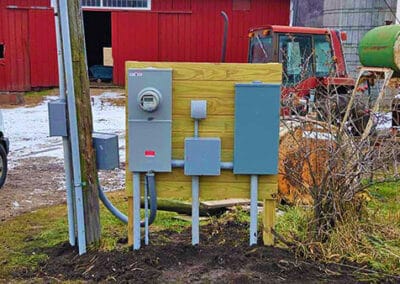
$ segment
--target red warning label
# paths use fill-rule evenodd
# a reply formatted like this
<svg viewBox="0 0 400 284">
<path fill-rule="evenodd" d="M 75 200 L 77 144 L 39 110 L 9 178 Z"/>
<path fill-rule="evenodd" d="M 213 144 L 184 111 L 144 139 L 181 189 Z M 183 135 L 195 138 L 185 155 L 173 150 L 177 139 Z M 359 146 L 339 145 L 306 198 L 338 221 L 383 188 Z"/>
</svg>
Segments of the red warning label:
<svg viewBox="0 0 400 284">
<path fill-rule="evenodd" d="M 145 153 L 145 157 L 149 157 L 150 158 L 155 157 L 156 154 L 154 150 L 145 150 L 144 155 Z"/>
</svg>

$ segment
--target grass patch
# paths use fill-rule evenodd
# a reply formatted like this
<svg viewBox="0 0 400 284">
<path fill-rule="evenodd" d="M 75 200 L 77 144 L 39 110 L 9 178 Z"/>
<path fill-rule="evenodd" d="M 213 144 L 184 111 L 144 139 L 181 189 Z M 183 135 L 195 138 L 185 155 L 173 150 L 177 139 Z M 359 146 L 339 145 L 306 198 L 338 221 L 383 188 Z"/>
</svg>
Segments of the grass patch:
<svg viewBox="0 0 400 284">
<path fill-rule="evenodd" d="M 57 89 L 47 89 L 43 90 L 37 91 L 26 92 L 24 96 L 25 106 L 35 106 L 42 102 L 46 96 L 58 96 L 59 94 L 59 90 Z"/>
<path fill-rule="evenodd" d="M 16 270 L 26 270 L 30 271 L 36 269 L 40 263 L 48 259 L 47 253 L 48 249 L 62 243 L 68 242 L 68 235 L 67 212 L 65 205 L 61 205 L 39 209 L 34 212 L 22 215 L 7 221 L 0 224 L 0 280 L 10 278 L 12 272 Z M 101 216 L 102 234 L 100 246 L 99 250 L 128 249 L 127 244 L 121 244 L 120 240 L 127 237 L 127 226 L 114 217 L 102 204 L 101 207 Z M 180 232 L 191 224 L 172 218 L 177 214 L 172 212 L 158 211 L 156 221 L 150 228 L 150 232 L 166 229 L 173 230 Z M 121 192 L 106 193 L 110 199 L 122 212 L 127 213 L 127 204 L 125 194 L 122 190 Z"/>
<path fill-rule="evenodd" d="M 285 213 L 277 218 L 277 222 L 276 231 L 289 243 L 294 245 L 296 252 L 307 257 L 317 259 L 321 259 L 328 262 L 349 261 L 358 263 L 362 265 L 366 265 L 376 271 L 381 275 L 400 275 L 400 207 L 399 203 L 400 199 L 400 182 L 394 182 L 372 187 L 369 192 L 371 199 L 366 206 L 366 214 L 361 219 L 349 218 L 346 223 L 339 224 L 331 234 L 326 243 L 314 243 L 309 235 L 313 233 L 312 218 L 313 216 L 312 207 L 283 207 Z"/>
</svg>

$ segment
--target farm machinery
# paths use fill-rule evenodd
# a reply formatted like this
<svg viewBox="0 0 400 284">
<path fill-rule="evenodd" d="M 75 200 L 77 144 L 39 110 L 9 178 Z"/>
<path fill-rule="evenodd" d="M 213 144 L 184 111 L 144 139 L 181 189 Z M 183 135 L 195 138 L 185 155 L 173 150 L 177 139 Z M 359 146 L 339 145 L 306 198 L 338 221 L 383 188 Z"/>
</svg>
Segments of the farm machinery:
<svg viewBox="0 0 400 284">
<path fill-rule="evenodd" d="M 281 115 L 295 114 L 306 115 L 312 110 L 318 110 L 320 118 L 328 115 L 324 106 L 327 99 L 333 100 L 334 104 L 335 119 L 341 121 L 347 121 L 351 114 L 353 125 L 348 126 L 354 135 L 361 135 L 368 132 L 367 126 L 372 108 L 371 103 L 377 102 L 376 107 L 381 103 L 377 94 L 384 93 L 392 76 L 389 71 L 399 72 L 400 58 L 395 57 L 395 52 L 400 51 L 399 47 L 395 45 L 397 41 L 400 27 L 396 25 L 380 27 L 368 33 L 360 44 L 360 60 L 363 66 L 360 70 L 359 80 L 355 81 L 348 73 L 344 56 L 342 42 L 347 40 L 347 34 L 340 30 L 324 28 L 292 27 L 271 25 L 252 29 L 249 33 L 249 42 L 248 63 L 257 63 L 280 62 L 283 67 L 282 90 L 282 106 Z M 375 72 L 382 73 L 380 77 L 386 77 L 385 83 L 381 90 L 373 90 L 373 76 Z M 363 92 L 368 101 L 354 103 L 351 99 L 353 91 Z M 393 128 L 399 127 L 399 116 L 396 111 L 396 99 L 393 104 Z M 351 107 L 346 117 L 346 109 L 350 102 Z M 311 104 L 318 107 L 310 110 Z"/>
<path fill-rule="evenodd" d="M 306 139 L 319 136 L 326 140 L 327 134 L 321 135 L 321 123 L 331 124 L 339 132 L 344 131 L 357 139 L 363 139 L 376 134 L 378 124 L 386 124 L 392 131 L 385 139 L 398 139 L 393 134 L 397 133 L 400 125 L 400 105 L 397 93 L 398 83 L 396 78 L 400 73 L 400 26 L 396 25 L 379 27 L 368 32 L 360 42 L 359 51 L 362 66 L 355 81 L 348 73 L 341 43 L 347 39 L 346 33 L 335 29 L 279 26 L 270 25 L 251 29 L 249 33 L 249 42 L 248 63 L 259 63 L 278 62 L 282 63 L 283 73 L 281 92 L 281 119 L 286 122 L 281 124 L 279 175 L 279 192 L 281 199 L 289 203 L 308 203 L 312 202 L 309 192 L 301 192 L 298 182 L 287 179 L 287 171 L 295 169 L 301 171 L 300 178 L 307 183 L 312 183 L 311 172 L 323 171 L 324 156 L 315 157 L 312 165 L 304 165 L 302 159 L 288 167 L 285 163 L 294 153 L 299 152 L 299 143 L 296 139 Z M 291 121 L 293 117 L 303 118 L 312 122 L 299 138 L 294 136 L 300 129 L 292 129 L 292 135 L 288 134 L 287 122 Z M 319 141 L 314 139 L 315 147 L 326 147 L 326 141 Z M 386 111 L 391 110 L 391 117 L 378 112 L 382 107 Z M 294 123 L 290 127 L 299 128 L 299 124 Z"/>
</svg>

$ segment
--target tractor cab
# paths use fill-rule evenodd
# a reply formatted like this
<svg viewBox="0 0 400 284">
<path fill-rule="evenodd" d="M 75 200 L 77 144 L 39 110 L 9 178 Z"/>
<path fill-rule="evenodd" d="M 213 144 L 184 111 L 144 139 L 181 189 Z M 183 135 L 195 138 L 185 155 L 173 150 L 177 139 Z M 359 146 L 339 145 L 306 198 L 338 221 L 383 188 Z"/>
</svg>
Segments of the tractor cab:
<svg viewBox="0 0 400 284">
<path fill-rule="evenodd" d="M 282 93 L 283 97 L 290 93 L 294 93 L 299 97 L 309 96 L 310 89 L 315 89 L 319 84 L 327 85 L 350 86 L 354 85 L 354 80 L 348 76 L 345 63 L 342 46 L 342 40 L 346 40 L 346 34 L 337 30 L 321 28 L 306 28 L 300 27 L 278 26 L 275 25 L 251 29 L 249 33 L 249 42 L 248 63 L 262 63 L 277 62 L 282 63 L 283 69 L 283 75 L 282 82 L 283 88 Z"/>
</svg>

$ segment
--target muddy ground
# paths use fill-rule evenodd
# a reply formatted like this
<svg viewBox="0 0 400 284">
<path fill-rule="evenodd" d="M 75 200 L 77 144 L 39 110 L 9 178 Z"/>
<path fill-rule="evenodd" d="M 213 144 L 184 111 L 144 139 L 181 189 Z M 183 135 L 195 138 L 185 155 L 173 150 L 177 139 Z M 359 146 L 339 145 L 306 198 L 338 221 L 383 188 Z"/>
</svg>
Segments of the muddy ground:
<svg viewBox="0 0 400 284">
<path fill-rule="evenodd" d="M 42 207 L 56 205 L 64 203 L 66 199 L 65 188 L 64 168 L 63 161 L 59 159 L 50 157 L 29 157 L 31 158 L 21 159 L 16 162 L 11 162 L 6 181 L 4 187 L 0 189 L 0 222 L 27 212 L 31 212 Z M 100 172 L 99 175 L 102 186 L 109 190 L 113 190 L 124 189 L 124 169 L 122 168 L 117 170 Z"/>
<path fill-rule="evenodd" d="M 129 251 L 125 248 L 109 252 L 91 252 L 78 258 L 76 250 L 71 248 L 68 244 L 63 244 L 46 252 L 51 256 L 49 260 L 42 264 L 38 270 L 32 272 L 20 271 L 13 275 L 18 279 L 33 279 L 43 281 L 60 281 L 77 280 L 93 282 L 140 283 L 256 283 L 318 283 L 322 282 L 355 283 L 362 272 L 359 267 L 349 265 L 323 264 L 295 258 L 293 254 L 283 249 L 260 246 L 249 247 L 247 235 L 248 225 L 232 219 L 221 222 L 215 222 L 201 228 L 201 245 L 197 247 L 190 246 L 191 228 L 181 233 L 166 231 L 151 234 L 152 244 L 137 251 Z M 121 239 L 121 244 L 127 240 Z"/>
<path fill-rule="evenodd" d="M 191 228 L 181 233 L 166 231 L 151 234 L 151 245 L 143 248 L 139 251 L 129 251 L 125 239 L 120 240 L 119 249 L 108 252 L 91 252 L 79 257 L 77 251 L 68 244 L 63 244 L 46 251 L 50 258 L 34 271 L 16 271 L 13 276 L 15 280 L 21 280 L 29 282 L 52 282 L 75 280 L 88 282 L 147 283 L 161 282 L 196 283 L 305 283 L 328 282 L 355 283 L 360 275 L 365 279 L 364 270 L 354 265 L 322 264 L 295 257 L 293 253 L 283 249 L 260 246 L 248 247 L 248 224 L 241 223 L 234 219 L 224 219 L 224 223 L 217 221 L 201 228 L 201 245 L 197 247 L 191 246 Z M 10 161 L 10 168 L 5 186 L 0 191 L 0 222 L 4 222 L 16 216 L 42 207 L 65 203 L 65 193 L 63 161 L 58 158 L 43 156 L 39 157 L 28 157 Z M 110 190 L 124 189 L 124 171 L 123 166 L 120 170 L 101 172 L 100 179 L 103 186 Z M 49 149 L 54 146 L 49 143 Z"/>
<path fill-rule="evenodd" d="M 248 247 L 248 224 L 241 223 L 232 218 L 221 222 L 216 222 L 201 228 L 201 246 L 191 247 L 191 228 L 181 233 L 166 231 L 151 234 L 151 245 L 136 252 L 129 251 L 125 239 L 121 239 L 119 249 L 111 252 L 91 252 L 79 258 L 77 251 L 66 243 L 48 250 L 49 259 L 35 271 L 16 271 L 13 276 L 14 280 L 34 280 L 50 282 L 73 280 L 79 280 L 92 282 L 107 281 L 121 283 L 128 282 L 143 283 L 166 282 L 195 283 L 230 283 L 317 282 L 330 282 L 353 283 L 357 282 L 356 273 L 357 267 L 351 268 L 332 264 L 326 265 L 296 258 L 290 251 L 260 246 Z M 65 203 L 64 177 L 62 160 L 49 157 L 32 157 L 23 159 L 12 165 L 4 188 L 0 190 L 0 220 L 4 221 L 13 217 L 46 206 Z M 121 176 L 123 170 L 99 173 L 104 187 L 113 188 L 123 187 Z"/>
<path fill-rule="evenodd" d="M 56 205 L 66 201 L 62 144 L 61 138 L 48 137 L 47 102 L 48 95 L 55 100 L 58 95 L 58 89 L 44 91 L 42 94 L 26 96 L 24 105 L 1 105 L 5 124 L 5 134 L 10 140 L 10 152 L 8 156 L 8 173 L 5 185 L 0 190 L 0 222 L 26 212 L 30 212 L 44 206 Z M 116 111 L 124 115 L 124 90 L 112 88 L 91 88 L 91 96 L 92 106 L 94 110 L 94 122 L 100 130 L 106 129 L 109 118 L 103 114 L 114 115 Z M 99 175 L 102 186 L 107 190 L 119 190 L 124 189 L 124 163 L 121 163 L 121 169 L 110 171 L 101 171 Z M 112 130 L 124 140 L 124 125 L 122 121 L 119 127 Z M 124 145 L 120 141 L 120 151 L 124 153 Z M 113 128 L 116 122 L 109 127 Z"/>
</svg>

